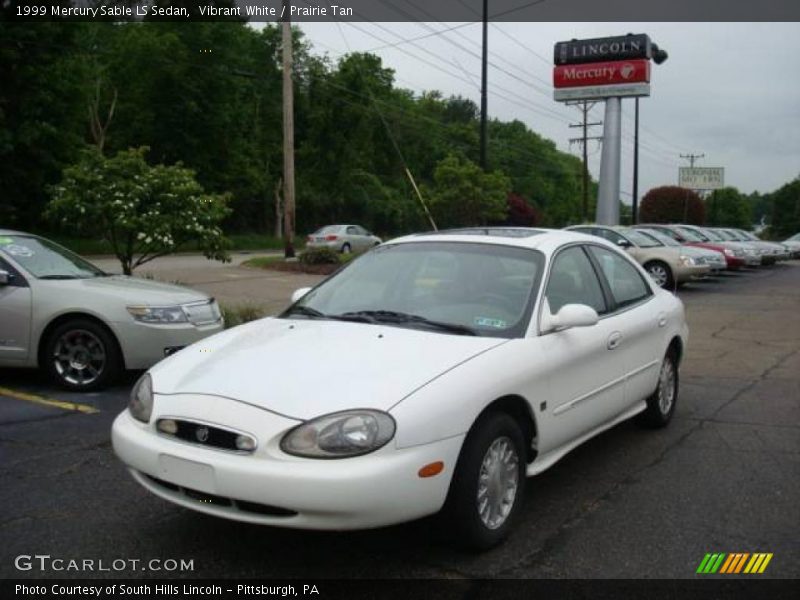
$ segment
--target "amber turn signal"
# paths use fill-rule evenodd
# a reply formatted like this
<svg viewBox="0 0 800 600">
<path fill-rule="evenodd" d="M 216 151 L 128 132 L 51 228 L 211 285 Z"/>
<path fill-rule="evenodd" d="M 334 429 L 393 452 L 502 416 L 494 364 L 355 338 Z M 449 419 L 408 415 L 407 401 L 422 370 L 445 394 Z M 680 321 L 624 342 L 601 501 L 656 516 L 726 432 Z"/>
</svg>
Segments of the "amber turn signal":
<svg viewBox="0 0 800 600">
<path fill-rule="evenodd" d="M 439 474 L 444 468 L 444 464 L 441 460 L 424 466 L 418 471 L 418 477 L 423 478 L 432 477 Z"/>
</svg>

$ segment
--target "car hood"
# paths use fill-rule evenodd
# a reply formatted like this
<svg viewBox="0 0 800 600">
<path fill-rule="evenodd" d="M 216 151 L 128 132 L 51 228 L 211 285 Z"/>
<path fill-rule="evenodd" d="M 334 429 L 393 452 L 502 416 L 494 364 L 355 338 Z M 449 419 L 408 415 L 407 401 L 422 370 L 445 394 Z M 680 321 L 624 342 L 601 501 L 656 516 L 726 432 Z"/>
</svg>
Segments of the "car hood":
<svg viewBox="0 0 800 600">
<path fill-rule="evenodd" d="M 267 318 L 231 329 L 190 346 L 159 363 L 151 369 L 154 393 L 159 394 L 187 393 L 216 395 L 249 403 L 289 417 L 304 420 L 345 409 L 364 408 L 387 410 L 411 393 L 455 366 L 508 341 L 501 338 L 456 335 L 390 326 L 320 320 Z"/>
<path fill-rule="evenodd" d="M 40 280 L 41 283 L 58 288 L 69 286 L 74 289 L 80 288 L 87 293 L 95 294 L 104 294 L 110 297 L 123 300 L 129 304 L 139 304 L 153 306 L 160 306 L 180 304 L 205 300 L 210 297 L 205 293 L 181 286 L 133 277 L 120 275 L 87 279 L 63 280 Z"/>
<path fill-rule="evenodd" d="M 717 251 L 706 248 L 695 247 L 686 245 L 682 245 L 680 249 L 682 254 L 687 256 L 694 257 L 710 257 L 716 258 L 718 257 L 723 258 L 722 253 Z"/>
</svg>

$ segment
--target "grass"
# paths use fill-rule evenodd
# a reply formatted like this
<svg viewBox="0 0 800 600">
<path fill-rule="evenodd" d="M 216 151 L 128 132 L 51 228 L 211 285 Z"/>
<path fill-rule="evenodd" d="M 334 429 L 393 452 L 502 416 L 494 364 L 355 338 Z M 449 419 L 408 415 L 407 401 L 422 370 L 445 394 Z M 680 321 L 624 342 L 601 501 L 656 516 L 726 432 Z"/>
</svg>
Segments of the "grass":
<svg viewBox="0 0 800 600">
<path fill-rule="evenodd" d="M 339 264 L 328 264 L 306 265 L 298 261 L 286 261 L 283 256 L 256 257 L 243 262 L 242 265 L 247 267 L 300 273 L 326 275 L 333 272 L 343 265 L 354 259 L 359 254 L 339 254 Z"/>
<path fill-rule="evenodd" d="M 58 234 L 42 234 L 48 238 L 80 255 L 88 256 L 95 255 L 113 255 L 112 247 L 107 241 L 100 239 L 91 239 L 71 237 Z M 231 251 L 266 250 L 279 250 L 284 248 L 283 240 L 272 236 L 254 233 L 244 233 L 242 234 L 230 234 L 226 236 L 232 243 Z M 190 243 L 180 247 L 180 252 L 199 252 L 198 244 Z M 305 241 L 305 237 L 295 237 L 295 248 L 301 247 Z"/>
<path fill-rule="evenodd" d="M 266 316 L 266 311 L 262 308 L 258 306 L 246 304 L 238 305 L 231 305 L 221 304 L 220 308 L 223 315 L 226 328 L 231 328 L 241 324 L 259 319 Z"/>
</svg>

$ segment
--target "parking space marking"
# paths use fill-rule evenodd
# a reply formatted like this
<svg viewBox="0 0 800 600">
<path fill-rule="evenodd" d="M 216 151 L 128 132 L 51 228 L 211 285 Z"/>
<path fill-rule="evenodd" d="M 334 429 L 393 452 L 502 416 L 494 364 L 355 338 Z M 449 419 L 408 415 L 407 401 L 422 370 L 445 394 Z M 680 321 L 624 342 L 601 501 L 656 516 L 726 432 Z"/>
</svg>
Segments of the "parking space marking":
<svg viewBox="0 0 800 600">
<path fill-rule="evenodd" d="M 89 405 L 85 404 L 56 400 L 32 394 L 30 394 L 2 387 L 0 387 L 0 396 L 5 396 L 16 399 L 70 411 L 80 412 L 86 414 L 95 414 L 101 411 Z"/>
</svg>

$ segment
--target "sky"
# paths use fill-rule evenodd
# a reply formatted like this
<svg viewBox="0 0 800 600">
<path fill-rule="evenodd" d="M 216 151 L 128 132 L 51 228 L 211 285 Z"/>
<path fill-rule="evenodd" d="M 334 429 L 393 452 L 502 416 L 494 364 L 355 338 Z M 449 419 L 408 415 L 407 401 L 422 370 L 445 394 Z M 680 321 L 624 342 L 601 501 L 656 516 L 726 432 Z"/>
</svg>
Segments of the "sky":
<svg viewBox="0 0 800 600">
<path fill-rule="evenodd" d="M 679 154 L 704 154 L 694 166 L 725 167 L 725 183 L 745 192 L 769 192 L 800 175 L 800 23 L 492 23 L 489 28 L 488 114 L 492 118 L 521 120 L 539 134 L 554 141 L 560 150 L 580 155 L 580 146 L 568 141 L 581 131 L 567 125 L 581 122 L 580 109 L 563 105 L 552 100 L 553 47 L 556 41 L 646 32 L 670 56 L 664 64 L 652 66 L 651 97 L 640 99 L 640 139 L 639 198 L 653 186 L 677 184 L 678 167 L 689 165 Z M 480 104 L 480 24 L 436 23 L 306 23 L 299 25 L 317 54 L 328 54 L 334 61 L 347 52 L 368 50 L 382 57 L 384 66 L 395 70 L 395 84 L 418 93 L 429 89 L 466 97 Z M 622 136 L 622 201 L 630 203 L 632 186 L 634 101 L 626 98 L 623 103 Z M 599 142 L 589 142 L 589 170 L 597 180 L 600 161 Z M 604 102 L 598 102 L 590 113 L 590 121 L 604 120 Z M 593 127 L 589 135 L 602 135 L 602 127 Z M 396 43 L 421 38 L 411 43 Z"/>
</svg>

